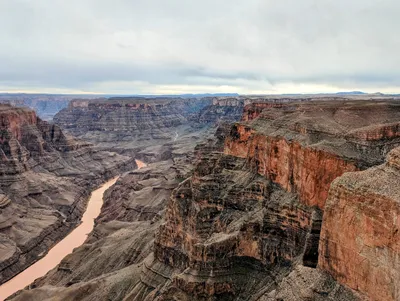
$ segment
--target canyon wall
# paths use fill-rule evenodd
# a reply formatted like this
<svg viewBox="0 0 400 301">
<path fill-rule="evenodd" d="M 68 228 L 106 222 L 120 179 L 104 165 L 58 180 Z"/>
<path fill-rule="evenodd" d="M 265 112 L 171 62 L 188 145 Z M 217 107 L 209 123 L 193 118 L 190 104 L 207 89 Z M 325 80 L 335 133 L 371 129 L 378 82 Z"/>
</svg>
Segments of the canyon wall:
<svg viewBox="0 0 400 301">
<path fill-rule="evenodd" d="M 0 193 L 2 197 L 0 213 L 0 238 L 2 242 L 0 253 L 0 283 L 4 282 L 28 266 L 41 257 L 59 240 L 78 223 L 85 209 L 87 199 L 92 189 L 124 170 L 134 168 L 135 164 L 131 158 L 97 150 L 85 142 L 79 141 L 63 133 L 59 127 L 43 121 L 30 109 L 12 107 L 8 105 L 0 105 Z"/>
<path fill-rule="evenodd" d="M 180 293 L 196 300 L 217 298 L 236 299 L 248 299 L 255 292 L 261 293 L 267 287 L 270 291 L 275 287 L 270 283 L 278 283 L 289 273 L 292 262 L 302 259 L 307 241 L 310 237 L 314 220 L 313 215 L 317 218 L 320 214 L 317 209 L 310 208 L 301 204 L 296 195 L 286 192 L 263 177 L 246 170 L 245 160 L 217 153 L 205 155 L 197 165 L 192 177 L 181 183 L 172 195 L 165 214 L 166 223 L 161 226 L 156 240 L 154 253 L 157 260 L 181 272 L 173 278 L 171 287 L 162 294 L 167 299 Z"/>
<path fill-rule="evenodd" d="M 20 93 L 22 94 L 14 93 L 7 93 L 1 94 L 0 92 L 0 103 L 12 105 L 18 107 L 28 107 L 35 111 L 38 116 L 43 120 L 51 120 L 54 116 L 57 113 L 64 108 L 68 107 L 70 101 L 76 98 L 94 98 L 97 96 L 89 95 L 68 95 L 46 94 L 32 94 Z"/>
<path fill-rule="evenodd" d="M 165 160 L 165 156 L 157 156 L 149 154 L 161 145 L 175 142 L 190 136 L 201 136 L 216 124 L 222 122 L 239 121 L 243 107 L 243 102 L 235 99 L 221 97 L 217 98 L 211 97 L 201 99 L 193 98 L 174 98 L 166 97 L 162 98 L 118 97 L 105 99 L 87 100 L 75 100 L 70 103 L 69 107 L 61 111 L 54 117 L 54 121 L 64 129 L 76 136 L 91 142 L 104 149 L 150 161 Z M 164 150 L 158 152 L 166 154 L 172 150 Z M 143 152 L 148 154 L 143 156 Z"/>
<path fill-rule="evenodd" d="M 400 147 L 389 153 L 386 164 L 360 172 L 345 174 L 333 182 L 326 204 L 321 234 L 319 267 L 329 272 L 334 278 L 348 286 L 365 294 L 369 300 L 400 300 L 400 239 L 399 232 L 400 224 L 399 220 L 400 212 Z"/>
<path fill-rule="evenodd" d="M 272 180 L 288 191 L 298 193 L 301 201 L 305 204 L 323 209 L 331 182 L 337 177 L 346 172 L 362 169 L 382 163 L 386 154 L 393 148 L 400 145 L 400 140 L 397 134 L 399 123 L 400 112 L 398 103 L 379 103 L 347 102 L 339 106 L 330 102 L 324 103 L 319 102 L 315 103 L 267 104 L 252 104 L 256 108 L 266 108 L 257 118 L 248 122 L 237 123 L 232 128 L 230 136 L 226 140 L 225 153 L 244 158 L 261 174 Z M 248 119 L 250 109 L 247 105 L 244 115 Z"/>
</svg>

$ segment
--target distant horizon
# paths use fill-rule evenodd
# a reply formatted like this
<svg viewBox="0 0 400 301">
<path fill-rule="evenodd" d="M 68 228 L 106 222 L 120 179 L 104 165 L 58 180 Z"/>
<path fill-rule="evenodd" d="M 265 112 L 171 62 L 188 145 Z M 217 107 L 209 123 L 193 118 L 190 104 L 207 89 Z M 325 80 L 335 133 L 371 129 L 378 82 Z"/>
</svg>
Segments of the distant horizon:
<svg viewBox="0 0 400 301">
<path fill-rule="evenodd" d="M 384 95 L 388 96 L 395 95 L 400 95 L 400 92 L 388 93 L 383 93 L 379 91 L 375 92 L 367 92 L 355 90 L 356 91 L 343 91 L 333 92 L 299 93 L 280 93 L 260 94 L 256 93 L 252 94 L 243 94 L 232 92 L 218 92 L 214 93 L 210 92 L 204 93 L 191 93 L 169 94 L 142 94 L 128 93 L 124 94 L 104 93 L 90 93 L 92 92 L 82 93 L 58 93 L 40 92 L 10 91 L 0 91 L 0 95 L 45 95 L 86 96 L 103 96 L 108 97 L 112 96 L 135 97 L 148 97 L 155 96 L 159 97 L 164 96 L 183 96 L 187 95 L 200 96 L 204 95 L 205 96 L 209 95 L 212 96 L 280 96 L 321 95 L 337 95 L 341 96 L 362 95 Z"/>
</svg>

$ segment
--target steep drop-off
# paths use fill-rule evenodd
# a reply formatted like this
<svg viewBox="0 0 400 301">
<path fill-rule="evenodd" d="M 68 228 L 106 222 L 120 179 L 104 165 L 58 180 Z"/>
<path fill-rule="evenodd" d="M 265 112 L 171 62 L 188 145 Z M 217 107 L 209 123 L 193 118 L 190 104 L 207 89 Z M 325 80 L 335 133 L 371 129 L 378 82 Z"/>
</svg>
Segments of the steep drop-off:
<svg viewBox="0 0 400 301">
<path fill-rule="evenodd" d="M 345 174 L 333 182 L 326 205 L 321 234 L 319 267 L 330 272 L 334 278 L 350 287 L 363 293 L 371 300 L 377 301 L 382 300 L 392 301 L 400 299 L 400 206 L 400 147 L 389 153 L 386 164 L 360 172 Z"/>
<path fill-rule="evenodd" d="M 124 170 L 134 168 L 135 164 L 130 158 L 107 152 L 97 150 L 88 144 L 74 139 L 64 134 L 58 126 L 48 124 L 37 117 L 32 110 L 21 108 L 16 108 L 6 105 L 0 105 L 0 191 L 1 195 L 0 234 L 1 245 L 0 256 L 0 284 L 16 274 L 46 253 L 49 248 L 59 240 L 78 223 L 85 208 L 87 199 L 91 190 L 103 182 Z"/>
<path fill-rule="evenodd" d="M 256 108 L 267 106 L 254 120 L 235 124 L 226 142 L 225 153 L 239 157 L 246 158 L 257 171 L 281 186 L 286 190 L 297 193 L 303 203 L 312 206 L 316 205 L 323 209 L 330 185 L 333 180 L 345 172 L 358 170 L 382 163 L 386 154 L 393 148 L 400 145 L 400 135 L 398 130 L 400 123 L 400 104 L 396 102 L 374 102 L 354 101 L 341 103 L 323 102 L 299 103 L 265 105 L 253 104 Z M 243 116 L 248 116 L 249 107 Z"/>
</svg>

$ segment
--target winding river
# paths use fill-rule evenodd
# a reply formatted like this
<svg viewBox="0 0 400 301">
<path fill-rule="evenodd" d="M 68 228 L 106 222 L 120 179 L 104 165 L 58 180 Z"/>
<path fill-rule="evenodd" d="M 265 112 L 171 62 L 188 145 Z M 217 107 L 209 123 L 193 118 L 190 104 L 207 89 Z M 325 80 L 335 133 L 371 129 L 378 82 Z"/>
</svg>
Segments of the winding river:
<svg viewBox="0 0 400 301">
<path fill-rule="evenodd" d="M 72 231 L 62 240 L 53 247 L 50 250 L 44 257 L 11 279 L 0 286 L 0 300 L 2 300 L 32 283 L 36 279 L 45 275 L 49 271 L 57 266 L 65 256 L 71 253 L 76 248 L 83 244 L 87 237 L 94 227 L 94 220 L 100 213 L 103 202 L 103 193 L 117 181 L 118 177 L 117 177 L 103 184 L 100 188 L 92 192 L 87 208 L 82 218 L 80 225 Z M 135 160 L 139 169 L 147 165 L 139 160 Z"/>
</svg>

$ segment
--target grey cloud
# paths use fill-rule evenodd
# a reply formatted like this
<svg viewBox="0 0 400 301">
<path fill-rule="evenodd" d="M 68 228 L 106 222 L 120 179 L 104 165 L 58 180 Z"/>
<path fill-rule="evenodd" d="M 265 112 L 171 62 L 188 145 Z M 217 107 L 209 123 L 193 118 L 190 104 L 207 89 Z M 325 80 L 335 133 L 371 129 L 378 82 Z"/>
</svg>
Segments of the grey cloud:
<svg viewBox="0 0 400 301">
<path fill-rule="evenodd" d="M 121 0 L 117 1 L 99 0 L 35 0 L 0 0 L 0 90 L 11 88 L 44 90 L 54 88 L 112 93 L 113 85 L 118 82 L 118 92 L 129 93 L 141 93 L 140 87 L 132 86 L 133 81 L 146 83 L 146 93 L 160 86 L 185 87 L 185 92 L 192 87 L 205 87 L 209 90 L 223 86 L 240 91 L 276 91 L 279 85 L 290 85 L 291 93 L 301 85 L 325 85 L 338 89 L 368 89 L 373 91 L 382 88 L 390 89 L 400 85 L 400 41 L 396 35 L 400 25 L 400 3 L 395 0 L 355 0 L 351 1 L 283 0 L 279 1 L 263 0 L 208 0 L 198 1 L 176 0 Z"/>
</svg>

